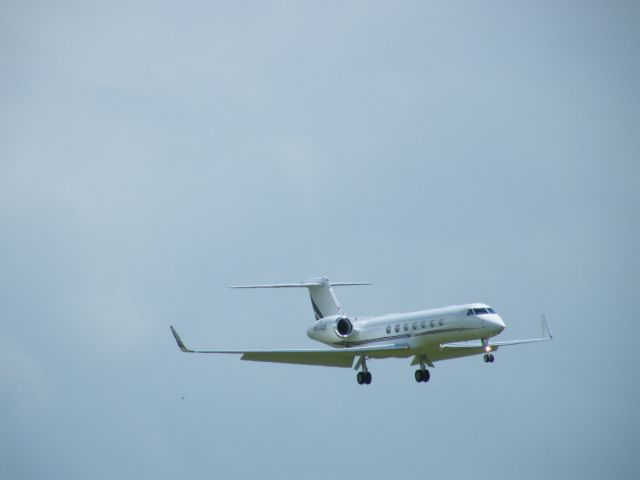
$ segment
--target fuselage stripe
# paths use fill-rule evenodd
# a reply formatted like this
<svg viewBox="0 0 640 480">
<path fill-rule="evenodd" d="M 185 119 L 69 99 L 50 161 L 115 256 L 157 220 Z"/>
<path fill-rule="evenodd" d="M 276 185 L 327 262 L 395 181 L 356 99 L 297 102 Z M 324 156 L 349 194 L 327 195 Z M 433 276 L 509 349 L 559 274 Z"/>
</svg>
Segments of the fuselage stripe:
<svg viewBox="0 0 640 480">
<path fill-rule="evenodd" d="M 460 327 L 458 328 L 451 328 L 415 333 L 409 333 L 400 335 L 380 337 L 374 339 L 370 339 L 350 342 L 346 340 L 344 341 L 335 343 L 334 345 L 344 345 L 345 347 L 366 345 L 366 344 L 384 341 L 403 339 L 407 338 L 453 332 L 469 330 L 474 330 L 474 328 L 464 327 Z"/>
</svg>

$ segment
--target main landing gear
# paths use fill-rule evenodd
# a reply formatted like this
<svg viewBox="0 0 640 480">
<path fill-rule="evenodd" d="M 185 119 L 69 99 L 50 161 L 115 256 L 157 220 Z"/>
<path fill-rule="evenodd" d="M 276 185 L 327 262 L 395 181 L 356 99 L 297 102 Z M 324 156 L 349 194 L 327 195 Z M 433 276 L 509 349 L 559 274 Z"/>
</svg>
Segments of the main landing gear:
<svg viewBox="0 0 640 480">
<path fill-rule="evenodd" d="M 421 367 L 415 371 L 415 379 L 417 383 L 425 382 L 425 383 L 429 381 L 430 379 L 430 373 L 428 369 L 426 368 L 425 364 L 425 360 L 422 356 L 420 359 L 420 363 Z"/>
<path fill-rule="evenodd" d="M 366 363 L 366 359 L 363 355 L 357 363 L 355 368 L 357 369 L 361 367 L 363 369 L 357 373 L 356 379 L 358 384 L 361 385 L 365 384 L 367 385 L 371 384 L 372 378 L 372 374 L 368 370 Z"/>
<path fill-rule="evenodd" d="M 484 357 L 484 362 L 487 363 L 493 363 L 495 359 L 494 355 L 492 354 L 485 354 Z"/>
<path fill-rule="evenodd" d="M 417 369 L 415 372 L 415 378 L 416 382 L 420 383 L 421 382 L 428 382 L 430 378 L 430 373 L 428 369 L 424 369 L 420 368 L 422 369 Z"/>
<path fill-rule="evenodd" d="M 372 376 L 371 372 L 365 371 L 361 371 L 357 373 L 357 383 L 361 385 L 366 384 L 370 384 L 372 380 Z"/>
</svg>

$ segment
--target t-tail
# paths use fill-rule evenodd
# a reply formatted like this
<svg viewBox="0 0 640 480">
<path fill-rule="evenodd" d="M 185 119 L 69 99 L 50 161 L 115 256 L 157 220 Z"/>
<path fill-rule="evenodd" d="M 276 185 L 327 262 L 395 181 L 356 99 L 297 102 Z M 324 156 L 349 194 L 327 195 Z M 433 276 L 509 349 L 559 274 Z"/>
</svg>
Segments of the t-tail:
<svg viewBox="0 0 640 480">
<path fill-rule="evenodd" d="M 329 316 L 336 315 L 342 315 L 343 312 L 335 295 L 332 287 L 337 286 L 368 285 L 372 285 L 367 282 L 330 282 L 327 277 L 316 277 L 299 283 L 272 284 L 237 286 L 232 286 L 229 288 L 307 288 L 309 292 L 314 315 L 316 320 Z"/>
</svg>

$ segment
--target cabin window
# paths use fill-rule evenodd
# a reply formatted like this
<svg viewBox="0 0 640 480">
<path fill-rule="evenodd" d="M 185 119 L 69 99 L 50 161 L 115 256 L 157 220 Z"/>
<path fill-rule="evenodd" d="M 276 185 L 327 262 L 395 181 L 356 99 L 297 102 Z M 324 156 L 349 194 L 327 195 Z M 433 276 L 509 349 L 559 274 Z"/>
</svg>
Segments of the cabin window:
<svg viewBox="0 0 640 480">
<path fill-rule="evenodd" d="M 416 330 L 417 328 L 417 324 L 415 321 L 412 326 L 413 330 Z"/>
<path fill-rule="evenodd" d="M 442 326 L 443 326 L 444 322 L 441 318 L 439 321 L 439 325 Z"/>
<path fill-rule="evenodd" d="M 431 320 L 430 325 L 432 328 L 435 326 L 435 321 L 433 320 Z"/>
<path fill-rule="evenodd" d="M 386 333 L 389 334 L 391 333 L 391 326 L 387 326 L 386 329 Z"/>
<path fill-rule="evenodd" d="M 408 331 L 409 327 L 409 326 L 406 322 L 404 325 L 404 331 Z"/>
<path fill-rule="evenodd" d="M 427 322 L 426 321 L 422 321 L 422 324 L 421 325 L 423 329 L 426 328 L 427 324 Z"/>
<path fill-rule="evenodd" d="M 395 327 L 395 332 L 399 332 L 400 330 L 400 326 L 398 323 Z"/>
</svg>

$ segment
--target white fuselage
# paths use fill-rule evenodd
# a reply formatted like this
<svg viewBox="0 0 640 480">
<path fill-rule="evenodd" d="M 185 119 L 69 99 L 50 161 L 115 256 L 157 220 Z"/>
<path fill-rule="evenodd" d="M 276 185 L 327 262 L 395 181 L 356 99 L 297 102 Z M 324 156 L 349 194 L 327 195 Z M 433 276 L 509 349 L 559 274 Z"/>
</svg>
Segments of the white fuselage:
<svg viewBox="0 0 640 480">
<path fill-rule="evenodd" d="M 335 315 L 319 319 L 307 329 L 307 335 L 313 339 L 336 348 L 344 348 L 400 342 L 407 343 L 413 352 L 447 343 L 471 340 L 485 340 L 498 334 L 504 329 L 505 325 L 500 316 L 484 304 L 475 303 L 399 314 L 397 313 L 371 317 L 350 317 L 346 315 Z"/>
</svg>

